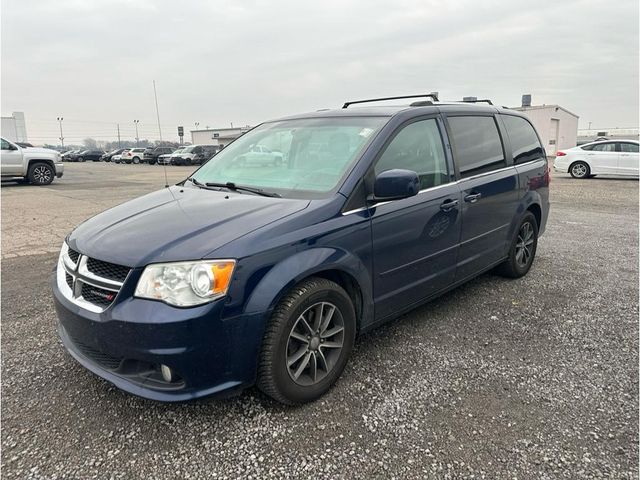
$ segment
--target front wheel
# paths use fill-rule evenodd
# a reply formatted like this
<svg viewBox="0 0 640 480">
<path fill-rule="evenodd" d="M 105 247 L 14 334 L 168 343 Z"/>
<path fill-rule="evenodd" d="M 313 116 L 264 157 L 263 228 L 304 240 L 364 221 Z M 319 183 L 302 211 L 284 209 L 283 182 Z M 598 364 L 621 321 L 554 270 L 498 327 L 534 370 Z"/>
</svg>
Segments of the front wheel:
<svg viewBox="0 0 640 480">
<path fill-rule="evenodd" d="M 33 163 L 29 168 L 27 178 L 30 183 L 36 185 L 47 185 L 51 184 L 55 175 L 55 171 L 52 166 L 46 163 Z"/>
<path fill-rule="evenodd" d="M 132 162 L 135 164 L 139 164 L 140 162 L 140 158 L 136 156 L 137 157 L 133 157 Z"/>
<path fill-rule="evenodd" d="M 313 401 L 328 391 L 343 371 L 354 343 L 356 328 L 356 319 L 353 305 L 347 293 L 337 283 L 321 278 L 310 278 L 297 285 L 280 301 L 268 323 L 260 356 L 257 386 L 265 393 L 281 403 L 292 405 Z"/>
<path fill-rule="evenodd" d="M 572 177 L 581 179 L 586 178 L 590 176 L 590 169 L 589 165 L 581 161 L 573 163 L 569 171 Z"/>
<path fill-rule="evenodd" d="M 538 225 L 535 217 L 531 212 L 527 212 L 521 221 L 517 230 L 509 251 L 509 255 L 507 260 L 497 268 L 498 273 L 509 278 L 519 278 L 527 274 L 534 260 L 537 248 L 538 238 Z"/>
<path fill-rule="evenodd" d="M 78 157 L 77 160 L 79 162 L 83 162 L 86 160 L 82 157 Z"/>
</svg>

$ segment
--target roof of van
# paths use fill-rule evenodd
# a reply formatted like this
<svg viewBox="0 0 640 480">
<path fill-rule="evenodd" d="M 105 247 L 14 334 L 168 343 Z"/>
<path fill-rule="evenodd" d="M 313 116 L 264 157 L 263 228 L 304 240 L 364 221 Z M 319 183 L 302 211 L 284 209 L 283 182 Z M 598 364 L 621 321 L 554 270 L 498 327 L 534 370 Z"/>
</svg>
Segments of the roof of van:
<svg viewBox="0 0 640 480">
<path fill-rule="evenodd" d="M 403 105 L 375 106 L 359 107 L 355 106 L 347 108 L 333 109 L 326 109 L 283 117 L 271 120 L 272 121 L 278 121 L 309 118 L 342 117 L 391 117 L 401 112 L 411 110 L 415 110 L 417 114 L 424 114 L 442 112 L 462 112 L 507 113 L 523 116 L 520 112 L 505 107 L 501 107 L 484 104 L 461 102 L 435 102 L 431 105 L 417 106 Z"/>
</svg>

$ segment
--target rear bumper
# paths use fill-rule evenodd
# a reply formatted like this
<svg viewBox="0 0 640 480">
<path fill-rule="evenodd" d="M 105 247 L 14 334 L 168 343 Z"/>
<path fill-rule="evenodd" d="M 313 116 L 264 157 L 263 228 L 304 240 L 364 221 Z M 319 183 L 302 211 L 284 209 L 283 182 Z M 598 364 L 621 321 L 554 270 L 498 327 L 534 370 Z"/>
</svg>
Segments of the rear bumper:
<svg viewBox="0 0 640 480">
<path fill-rule="evenodd" d="M 54 273 L 51 283 L 58 320 L 58 331 L 63 344 L 72 357 L 89 370 L 123 390 L 135 395 L 152 400 L 168 402 L 184 401 L 211 395 L 228 395 L 255 383 L 257 361 L 264 328 L 264 315 L 252 315 L 221 319 L 224 306 L 224 300 L 193 308 L 175 308 L 160 302 L 131 298 L 118 298 L 126 293 L 126 284 L 113 305 L 101 313 L 90 312 L 71 302 L 58 290 Z M 170 367 L 177 376 L 177 380 L 171 383 L 163 381 L 159 368 L 161 364 Z"/>
</svg>

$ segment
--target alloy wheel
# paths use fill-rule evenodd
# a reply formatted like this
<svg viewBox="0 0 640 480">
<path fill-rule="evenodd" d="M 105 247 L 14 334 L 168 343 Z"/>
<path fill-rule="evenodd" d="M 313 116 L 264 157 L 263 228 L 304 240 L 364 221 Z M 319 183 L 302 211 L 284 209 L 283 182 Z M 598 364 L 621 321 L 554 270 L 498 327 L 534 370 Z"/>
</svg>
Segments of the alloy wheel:
<svg viewBox="0 0 640 480">
<path fill-rule="evenodd" d="M 324 379 L 337 363 L 344 345 L 344 320 L 341 312 L 334 304 L 327 302 L 318 302 L 306 309 L 298 318 L 294 324 L 289 335 L 286 352 L 286 361 L 288 373 L 293 381 L 299 385 L 308 386 L 316 384 Z"/>
<path fill-rule="evenodd" d="M 534 229 L 530 222 L 526 222 L 521 225 L 516 242 L 515 257 L 517 265 L 522 268 L 526 267 L 532 256 L 534 240 Z"/>
<path fill-rule="evenodd" d="M 50 182 L 52 174 L 49 167 L 42 165 L 34 168 L 33 175 L 34 180 L 38 183 L 46 183 Z"/>
<path fill-rule="evenodd" d="M 587 172 L 587 168 L 585 164 L 581 163 L 576 163 L 572 168 L 572 173 L 577 177 L 582 177 L 586 176 Z"/>
</svg>

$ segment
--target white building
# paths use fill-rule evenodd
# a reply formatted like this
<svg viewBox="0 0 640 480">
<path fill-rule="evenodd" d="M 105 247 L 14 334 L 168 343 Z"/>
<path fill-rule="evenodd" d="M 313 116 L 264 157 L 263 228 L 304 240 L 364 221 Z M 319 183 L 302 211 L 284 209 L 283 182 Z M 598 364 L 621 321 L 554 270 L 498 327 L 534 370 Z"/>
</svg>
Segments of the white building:
<svg viewBox="0 0 640 480">
<path fill-rule="evenodd" d="M 625 139 L 638 141 L 640 137 L 640 128 L 615 128 L 587 129 L 582 129 L 578 130 L 578 144 L 588 143 L 600 138 L 606 138 L 610 140 L 620 140 Z"/>
<path fill-rule="evenodd" d="M 531 120 L 541 138 L 547 154 L 552 156 L 555 155 L 557 150 L 570 148 L 577 145 L 578 121 L 579 117 L 565 108 L 558 105 L 547 105 L 531 106 L 531 95 L 523 95 L 523 99 L 522 106 L 513 108 L 523 113 Z"/>
<path fill-rule="evenodd" d="M 195 145 L 219 145 L 223 147 L 246 132 L 251 129 L 250 125 L 245 127 L 215 129 L 193 130 L 191 132 L 191 142 Z"/>
<path fill-rule="evenodd" d="M 1 124 L 0 128 L 2 137 L 13 142 L 28 142 L 26 128 L 25 116 L 23 112 L 13 112 L 11 116 L 1 116 Z"/>
</svg>

